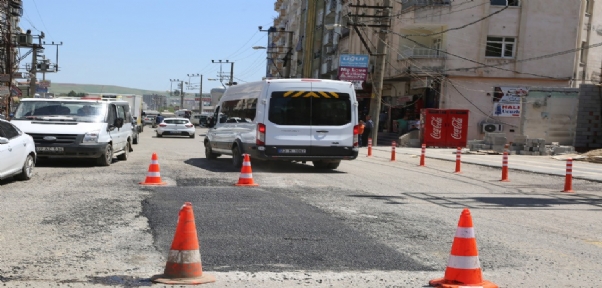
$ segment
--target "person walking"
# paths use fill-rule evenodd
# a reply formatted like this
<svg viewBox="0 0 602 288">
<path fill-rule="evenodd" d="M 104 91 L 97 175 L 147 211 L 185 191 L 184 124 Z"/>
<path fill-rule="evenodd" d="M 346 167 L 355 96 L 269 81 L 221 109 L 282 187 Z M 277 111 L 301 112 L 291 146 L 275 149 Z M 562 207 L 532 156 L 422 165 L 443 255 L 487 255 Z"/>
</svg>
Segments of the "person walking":
<svg viewBox="0 0 602 288">
<path fill-rule="evenodd" d="M 359 126 L 358 133 L 358 145 L 359 147 L 363 147 L 362 142 L 363 144 L 362 137 L 363 139 L 363 135 L 365 128 L 365 124 L 363 120 L 360 120 L 358 126 Z"/>
<path fill-rule="evenodd" d="M 364 147 L 367 146 L 368 141 L 369 140 L 367 139 L 372 137 L 372 132 L 374 125 L 370 115 L 366 115 L 366 119 L 365 123 L 364 132 L 362 135 L 363 137 L 362 141 L 364 145 Z"/>
<path fill-rule="evenodd" d="M 408 132 L 408 119 L 407 115 L 404 115 L 404 116 L 396 120 L 397 122 L 397 128 L 398 136 L 401 136 Z"/>
</svg>

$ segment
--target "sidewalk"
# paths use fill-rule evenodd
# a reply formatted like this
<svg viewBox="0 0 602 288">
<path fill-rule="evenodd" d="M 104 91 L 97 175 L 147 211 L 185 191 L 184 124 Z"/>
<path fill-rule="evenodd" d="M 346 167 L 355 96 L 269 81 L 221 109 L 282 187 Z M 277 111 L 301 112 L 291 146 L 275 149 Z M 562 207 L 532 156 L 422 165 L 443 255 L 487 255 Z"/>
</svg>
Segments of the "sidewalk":
<svg viewBox="0 0 602 288">
<path fill-rule="evenodd" d="M 547 156 L 509 155 L 509 169 L 514 170 L 526 171 L 535 173 L 561 176 L 565 176 L 566 170 L 566 161 L 557 160 Z M 573 178 L 593 181 L 602 182 L 602 165 L 583 161 L 573 161 Z M 502 155 L 488 155 L 462 154 L 462 163 L 467 163 L 491 167 L 501 168 L 502 164 Z M 427 159 L 426 164 L 428 167 L 428 158 L 438 159 L 455 162 L 456 158 L 455 153 L 456 149 L 445 149 L 427 148 L 425 155 Z M 421 148 L 396 147 L 396 154 L 414 155 L 420 156 L 421 152 Z M 373 151 L 386 152 L 390 154 L 391 147 L 378 146 L 380 147 L 372 147 Z M 367 148 L 360 149 L 360 155 L 366 155 Z M 419 162 L 418 156 L 415 161 Z"/>
</svg>

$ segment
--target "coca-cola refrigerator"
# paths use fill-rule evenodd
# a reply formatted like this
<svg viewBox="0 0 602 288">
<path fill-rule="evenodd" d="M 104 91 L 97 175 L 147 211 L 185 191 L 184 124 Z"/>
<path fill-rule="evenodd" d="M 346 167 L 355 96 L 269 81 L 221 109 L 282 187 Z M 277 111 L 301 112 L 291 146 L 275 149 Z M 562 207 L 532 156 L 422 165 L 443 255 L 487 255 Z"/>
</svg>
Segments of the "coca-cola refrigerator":
<svg viewBox="0 0 602 288">
<path fill-rule="evenodd" d="M 421 142 L 427 146 L 434 147 L 448 147 L 452 148 L 459 147 L 466 147 L 467 143 L 467 133 L 469 110 L 455 109 L 421 109 L 421 119 L 420 136 Z"/>
</svg>

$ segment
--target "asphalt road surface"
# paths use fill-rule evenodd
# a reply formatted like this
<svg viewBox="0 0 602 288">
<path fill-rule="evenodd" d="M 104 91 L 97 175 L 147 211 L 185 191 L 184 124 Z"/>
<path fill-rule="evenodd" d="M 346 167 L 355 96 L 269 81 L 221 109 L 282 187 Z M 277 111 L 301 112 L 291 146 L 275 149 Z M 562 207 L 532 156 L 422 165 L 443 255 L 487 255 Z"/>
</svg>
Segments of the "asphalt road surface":
<svg viewBox="0 0 602 288">
<path fill-rule="evenodd" d="M 461 211 L 468 207 L 473 217 L 484 278 L 503 287 L 594 287 L 602 282 L 602 195 L 600 183 L 578 180 L 573 181 L 574 193 L 562 193 L 564 177 L 510 171 L 510 183 L 500 183 L 501 170 L 495 168 L 464 164 L 461 174 L 454 174 L 454 162 L 427 158 L 427 167 L 419 167 L 416 156 L 398 154 L 395 162 L 389 161 L 390 152 L 378 150 L 369 159 L 363 147 L 358 160 L 343 162 L 336 171 L 319 171 L 307 163 L 285 163 L 275 164 L 252 162 L 253 176 L 259 187 L 234 187 L 241 172 L 231 167 L 229 157 L 208 160 L 204 158 L 202 136 L 193 139 L 172 137 L 156 138 L 148 126 L 127 161 L 116 161 L 109 167 L 96 167 L 92 161 L 56 160 L 39 162 L 32 180 L 23 182 L 3 179 L 0 185 L 0 286 L 13 287 L 130 287 L 151 286 L 150 277 L 162 273 L 175 230 L 179 210 L 184 202 L 192 202 L 204 272 L 216 277 L 215 287 L 425 287 L 431 279 L 443 277 Z M 162 179 L 169 184 L 162 187 L 139 186 L 145 177 L 153 151 L 159 156 Z M 206 129 L 197 129 L 197 135 L 205 134 Z"/>
</svg>

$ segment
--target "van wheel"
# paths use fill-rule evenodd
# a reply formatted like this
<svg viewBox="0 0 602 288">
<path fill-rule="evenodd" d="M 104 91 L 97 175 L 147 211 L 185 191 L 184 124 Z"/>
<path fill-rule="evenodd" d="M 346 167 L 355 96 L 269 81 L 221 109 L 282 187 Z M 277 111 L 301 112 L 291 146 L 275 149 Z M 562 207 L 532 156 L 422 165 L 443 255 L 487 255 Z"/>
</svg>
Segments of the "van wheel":
<svg viewBox="0 0 602 288">
<path fill-rule="evenodd" d="M 101 166 L 110 166 L 111 162 L 112 164 L 113 152 L 112 146 L 111 144 L 107 144 L 103 153 L 98 159 L 97 157 L 97 164 Z"/>
<path fill-rule="evenodd" d="M 26 159 L 23 167 L 21 173 L 15 176 L 16 179 L 21 180 L 27 180 L 31 179 L 35 165 L 34 159 L 32 155 L 28 155 Z"/>
<path fill-rule="evenodd" d="M 121 154 L 117 156 L 118 160 L 123 161 L 127 161 L 129 156 L 130 147 L 130 143 L 128 142 L 124 148 L 124 153 Z"/>
<path fill-rule="evenodd" d="M 232 149 L 232 163 L 234 168 L 241 168 L 243 160 L 242 155 L 238 146 L 234 146 Z"/>
<path fill-rule="evenodd" d="M 327 165 L 327 168 L 332 170 L 337 169 L 340 164 L 341 161 L 339 160 L 331 162 L 330 161 Z"/>
<path fill-rule="evenodd" d="M 217 154 L 213 153 L 211 147 L 209 143 L 205 143 L 205 155 L 207 159 L 215 159 L 219 157 L 220 155 L 221 154 Z"/>
<path fill-rule="evenodd" d="M 324 161 L 312 161 L 314 167 L 320 169 L 327 169 L 328 167 L 328 163 Z"/>
</svg>

